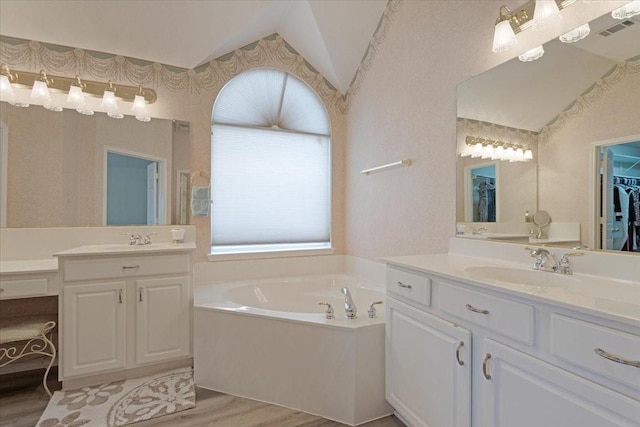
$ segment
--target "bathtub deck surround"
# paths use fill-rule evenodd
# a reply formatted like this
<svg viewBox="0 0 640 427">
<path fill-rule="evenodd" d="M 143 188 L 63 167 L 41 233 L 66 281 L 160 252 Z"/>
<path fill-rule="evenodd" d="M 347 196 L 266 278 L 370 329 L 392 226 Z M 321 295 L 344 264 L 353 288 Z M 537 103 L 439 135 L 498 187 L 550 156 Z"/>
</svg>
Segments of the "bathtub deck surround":
<svg viewBox="0 0 640 427">
<path fill-rule="evenodd" d="M 290 271 L 301 272 L 300 267 L 304 265 L 310 274 L 291 277 L 239 280 L 243 272 L 252 271 L 242 261 L 235 275 L 230 274 L 235 267 L 229 266 L 225 274 L 237 278 L 205 284 L 202 277 L 214 277 L 216 273 L 204 271 L 205 265 L 196 268 L 198 280 L 194 300 L 194 369 L 196 384 L 200 387 L 285 406 L 355 426 L 393 413 L 384 397 L 384 310 L 378 310 L 376 317 L 370 318 L 366 311 L 372 303 L 385 300 L 380 288 L 380 274 L 372 282 L 344 274 L 344 272 L 364 271 L 368 265 L 373 272 L 381 273 L 380 263 L 338 256 L 276 261 L 257 260 L 267 277 L 274 273 L 286 271 L 285 265 L 289 263 Z M 348 318 L 345 309 L 345 297 L 341 290 L 347 287 L 353 302 L 359 309 L 356 318 Z M 334 318 L 328 319 L 321 301 L 330 303 L 334 310 Z"/>
<path fill-rule="evenodd" d="M 574 275 L 532 269 L 534 262 L 522 245 L 467 239 L 451 238 L 449 254 L 395 257 L 387 259 L 386 366 L 386 397 L 398 414 L 412 425 L 486 426 L 519 425 L 526 419 L 528 425 L 562 425 L 568 427 L 639 426 L 640 402 L 640 283 L 640 269 L 637 256 L 585 251 L 582 256 L 569 258 Z M 574 250 L 546 248 L 558 257 Z"/>
</svg>

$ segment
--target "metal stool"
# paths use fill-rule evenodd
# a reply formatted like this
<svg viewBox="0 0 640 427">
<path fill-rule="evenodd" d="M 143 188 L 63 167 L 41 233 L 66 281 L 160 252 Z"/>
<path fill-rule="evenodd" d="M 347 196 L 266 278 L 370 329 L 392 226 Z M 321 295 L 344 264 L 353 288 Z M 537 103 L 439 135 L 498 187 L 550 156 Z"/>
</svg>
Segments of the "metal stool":
<svg viewBox="0 0 640 427">
<path fill-rule="evenodd" d="M 46 336 L 52 333 L 56 326 L 56 322 L 52 316 L 30 316 L 4 320 L 0 328 L 0 344 L 18 343 L 26 341 L 25 346 L 16 345 L 0 348 L 0 367 L 3 367 L 18 360 L 30 355 L 39 355 L 51 358 L 50 359 L 43 378 L 43 386 L 48 395 L 53 396 L 47 385 L 47 377 L 56 356 L 56 349 L 50 337 Z"/>
</svg>

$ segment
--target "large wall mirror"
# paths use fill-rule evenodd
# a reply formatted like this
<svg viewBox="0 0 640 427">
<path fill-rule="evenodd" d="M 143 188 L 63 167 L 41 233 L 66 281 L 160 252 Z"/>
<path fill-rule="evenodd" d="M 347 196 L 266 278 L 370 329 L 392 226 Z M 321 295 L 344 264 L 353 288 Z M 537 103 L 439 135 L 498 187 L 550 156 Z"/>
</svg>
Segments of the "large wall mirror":
<svg viewBox="0 0 640 427">
<path fill-rule="evenodd" d="M 458 88 L 458 153 L 471 154 L 475 137 L 483 141 L 502 141 L 531 150 L 534 159 L 526 161 L 497 160 L 495 195 L 497 223 L 522 224 L 537 210 L 548 211 L 554 223 L 578 223 L 580 244 L 593 249 L 634 251 L 634 245 L 640 252 L 640 218 L 625 222 L 626 233 L 636 233 L 624 246 L 620 241 L 623 237 L 620 209 L 620 201 L 613 198 L 625 185 L 627 195 L 638 194 L 637 180 L 640 176 L 640 16 L 621 21 L 614 19 L 608 14 L 590 22 L 591 33 L 585 38 L 575 43 L 563 43 L 556 39 L 544 44 L 544 56 L 532 62 L 523 62 L 516 58 L 463 83 Z M 492 157 L 478 152 L 473 156 L 458 156 L 457 175 L 457 219 L 459 223 L 472 222 L 468 184 L 468 171 L 487 163 Z"/>
<path fill-rule="evenodd" d="M 39 106 L 21 108 L 2 102 L 0 106 L 0 220 L 3 228 L 126 225 L 187 224 L 190 166 L 190 125 L 186 122 L 158 119 L 143 123 L 128 115 L 117 121 L 100 112 L 88 117 L 71 109 L 53 113 Z"/>
</svg>

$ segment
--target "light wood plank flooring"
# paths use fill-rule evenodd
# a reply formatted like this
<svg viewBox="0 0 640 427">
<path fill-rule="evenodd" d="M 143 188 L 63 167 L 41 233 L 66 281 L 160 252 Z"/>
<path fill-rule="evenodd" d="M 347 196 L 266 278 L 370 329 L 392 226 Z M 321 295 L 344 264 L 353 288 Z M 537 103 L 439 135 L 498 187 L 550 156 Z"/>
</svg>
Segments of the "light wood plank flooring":
<svg viewBox="0 0 640 427">
<path fill-rule="evenodd" d="M 334 427 L 343 426 L 343 424 L 327 420 L 320 417 L 285 408 L 204 389 L 196 388 L 196 408 L 132 425 L 137 427 Z M 29 377 L 21 377 L 0 376 L 0 427 L 34 427 L 46 406 L 49 399 L 36 375 Z M 366 427 L 405 427 L 394 415 L 362 425 Z M 60 389 L 60 383 L 51 379 L 48 384 L 52 391 Z M 56 378 L 53 373 L 49 378 Z M 12 387 L 8 388 L 10 382 Z"/>
</svg>

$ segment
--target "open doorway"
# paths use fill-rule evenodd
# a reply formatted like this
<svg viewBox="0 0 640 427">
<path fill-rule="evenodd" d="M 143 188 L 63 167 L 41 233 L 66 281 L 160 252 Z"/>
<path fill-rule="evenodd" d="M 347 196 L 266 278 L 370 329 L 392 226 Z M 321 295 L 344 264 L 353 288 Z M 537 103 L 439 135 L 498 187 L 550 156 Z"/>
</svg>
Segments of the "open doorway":
<svg viewBox="0 0 640 427">
<path fill-rule="evenodd" d="M 165 159 L 153 158 L 128 152 L 127 153 L 107 148 L 106 153 L 106 163 L 105 220 L 105 225 L 152 225 L 165 223 L 165 200 L 164 187 L 166 163 Z"/>
<path fill-rule="evenodd" d="M 633 252 L 640 252 L 640 137 L 636 140 L 605 145 L 597 147 L 598 170 L 600 187 L 598 193 L 599 222 L 598 233 L 598 248 L 607 250 Z"/>
</svg>

